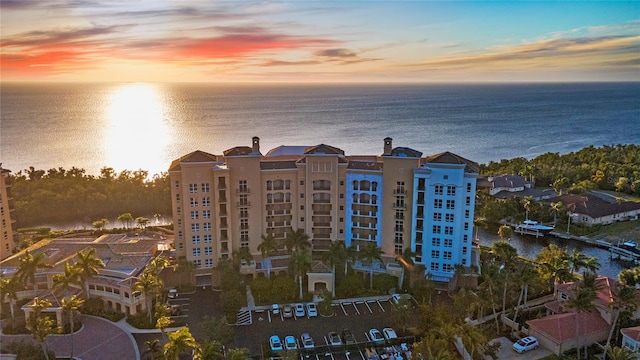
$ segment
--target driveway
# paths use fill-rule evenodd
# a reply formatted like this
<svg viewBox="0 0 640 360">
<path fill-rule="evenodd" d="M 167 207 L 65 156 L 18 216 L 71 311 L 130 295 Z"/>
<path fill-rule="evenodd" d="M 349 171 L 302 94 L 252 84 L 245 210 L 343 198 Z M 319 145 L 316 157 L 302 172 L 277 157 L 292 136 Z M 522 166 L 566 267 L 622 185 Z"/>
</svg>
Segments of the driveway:
<svg viewBox="0 0 640 360">
<path fill-rule="evenodd" d="M 518 354 L 512 349 L 513 343 L 512 341 L 505 337 L 495 339 L 491 340 L 490 345 L 496 342 L 500 342 L 501 346 L 498 352 L 498 360 L 519 360 L 524 359 L 529 360 L 533 360 L 540 359 L 552 355 L 552 352 L 542 347 L 538 347 L 538 349 L 532 350 L 522 354 Z"/>
</svg>

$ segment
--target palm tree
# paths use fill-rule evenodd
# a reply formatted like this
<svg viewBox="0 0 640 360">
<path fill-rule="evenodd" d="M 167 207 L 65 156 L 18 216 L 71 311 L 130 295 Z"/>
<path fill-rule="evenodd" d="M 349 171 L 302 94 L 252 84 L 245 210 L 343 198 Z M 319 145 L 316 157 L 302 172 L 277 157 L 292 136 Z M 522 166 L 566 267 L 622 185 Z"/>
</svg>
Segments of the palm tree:
<svg viewBox="0 0 640 360">
<path fill-rule="evenodd" d="M 145 341 L 146 346 L 147 344 L 147 349 L 141 355 L 146 356 L 150 357 L 150 360 L 158 360 L 162 358 L 163 353 L 162 348 L 160 344 L 159 339 L 154 339 L 149 341 Z"/>
<path fill-rule="evenodd" d="M 303 229 L 298 229 L 296 230 L 290 230 L 286 239 L 285 246 L 289 254 L 293 254 L 298 253 L 304 251 L 312 246 L 309 241 L 309 236 L 305 233 Z"/>
<path fill-rule="evenodd" d="M 64 273 L 57 274 L 53 276 L 53 283 L 52 290 L 62 289 L 65 295 L 75 284 L 81 288 L 83 287 L 83 283 L 81 277 L 81 271 L 79 267 L 70 265 L 68 261 L 65 264 Z"/>
<path fill-rule="evenodd" d="M 595 274 L 600 267 L 600 263 L 597 257 L 587 257 L 584 262 L 583 267 L 584 269 L 590 273 Z"/>
<path fill-rule="evenodd" d="M 80 308 L 84 302 L 84 299 L 78 298 L 75 294 L 70 297 L 61 299 L 61 306 L 64 312 L 66 312 L 69 316 L 70 329 L 70 333 L 71 349 L 70 358 L 73 359 L 73 355 L 74 345 L 73 340 L 75 324 L 74 321 L 74 315 Z"/>
<path fill-rule="evenodd" d="M 573 281 L 574 277 L 571 271 L 570 263 L 568 254 L 565 250 L 554 244 L 550 244 L 539 252 L 536 256 L 536 261 L 540 265 L 538 269 L 543 279 L 553 282 L 554 292 L 554 297 L 557 296 L 557 286 L 560 282 Z"/>
<path fill-rule="evenodd" d="M 152 272 L 157 276 L 164 269 L 170 266 L 171 266 L 171 261 L 170 263 L 169 259 L 162 255 L 159 255 L 151 260 L 146 266 L 147 270 Z"/>
<path fill-rule="evenodd" d="M 18 299 L 17 293 L 23 289 L 20 281 L 16 277 L 8 278 L 4 278 L 0 277 L 0 308 L 2 307 L 1 305 L 4 304 L 6 298 L 10 299 L 9 300 L 11 317 L 13 324 L 15 321 L 15 306 Z"/>
<path fill-rule="evenodd" d="M 530 219 L 528 217 L 529 213 L 532 209 L 534 204 L 534 200 L 533 197 L 529 196 L 522 198 L 521 203 L 522 205 L 525 210 L 525 220 L 526 220 Z"/>
<path fill-rule="evenodd" d="M 86 299 L 89 299 L 90 295 L 89 284 L 89 279 L 99 273 L 99 269 L 105 268 L 105 264 L 101 259 L 96 256 L 96 248 L 89 248 L 89 249 L 81 251 L 77 254 L 78 259 L 75 265 L 81 270 L 81 278 L 85 285 L 85 291 Z"/>
<path fill-rule="evenodd" d="M 554 226 L 558 225 L 557 224 L 557 220 L 558 214 L 560 214 L 564 209 L 564 205 L 561 201 L 557 201 L 559 202 L 551 203 L 550 208 L 554 216 Z"/>
<path fill-rule="evenodd" d="M 162 288 L 162 282 L 153 272 L 144 271 L 138 279 L 133 285 L 132 290 L 140 293 L 144 296 L 145 300 L 145 305 L 149 318 L 149 322 L 152 323 L 152 302 L 153 296 L 157 294 Z"/>
<path fill-rule="evenodd" d="M 308 251 L 303 251 L 301 252 L 292 254 L 289 265 L 291 269 L 291 272 L 295 274 L 294 282 L 296 279 L 299 283 L 299 297 L 301 301 L 303 297 L 302 287 L 303 279 L 303 273 L 311 269 L 312 261 L 312 257 Z"/>
<path fill-rule="evenodd" d="M 376 244 L 372 243 L 360 250 L 359 257 L 363 264 L 364 265 L 369 267 L 369 275 L 370 289 L 373 289 L 373 265 L 376 260 L 382 262 L 382 258 L 383 252 Z"/>
<path fill-rule="evenodd" d="M 277 250 L 277 241 L 271 233 L 266 235 L 261 235 L 262 242 L 258 245 L 257 250 L 260 251 L 263 259 L 270 257 L 275 254 L 276 254 Z M 269 267 L 268 270 L 267 277 L 270 278 L 270 261 L 267 261 Z"/>
<path fill-rule="evenodd" d="M 501 225 L 498 230 L 498 234 L 499 238 L 503 241 L 511 238 L 513 231 L 513 230 L 510 226 L 506 225 Z"/>
<path fill-rule="evenodd" d="M 609 305 L 612 310 L 613 316 L 611 323 L 611 328 L 606 343 L 606 347 L 610 346 L 613 333 L 615 332 L 619 322 L 620 313 L 627 311 L 634 312 L 638 307 L 636 295 L 636 290 L 633 286 L 628 286 L 618 281 L 612 292 L 612 300 Z"/>
<path fill-rule="evenodd" d="M 518 257 L 517 250 L 512 246 L 506 242 L 502 241 L 497 242 L 493 243 L 492 247 L 492 251 L 496 256 L 498 261 L 502 263 L 501 269 L 504 273 L 505 278 L 503 290 L 503 301 L 502 312 L 504 313 L 506 309 L 506 299 L 508 284 L 508 277 Z"/>
<path fill-rule="evenodd" d="M 164 355 L 167 360 L 178 360 L 180 355 L 184 353 L 187 349 L 191 348 L 198 353 L 200 352 L 200 348 L 198 344 L 191 333 L 188 327 L 184 327 L 174 332 L 171 332 L 168 334 L 169 342 L 164 345 Z"/>
<path fill-rule="evenodd" d="M 165 330 L 171 325 L 172 321 L 169 316 L 163 315 L 161 317 L 160 315 L 156 321 L 155 327 L 159 329 L 160 329 L 163 339 L 163 340 L 166 339 L 166 334 Z"/>
<path fill-rule="evenodd" d="M 148 218 L 142 217 L 137 217 L 135 220 L 138 225 L 140 229 L 146 229 L 146 227 L 148 224 L 150 220 Z"/>
<path fill-rule="evenodd" d="M 605 354 L 607 359 L 614 360 L 637 360 L 637 358 L 631 350 L 625 347 L 613 347 L 607 346 Z"/>
<path fill-rule="evenodd" d="M 120 215 L 119 215 L 117 219 L 123 223 L 124 223 L 126 228 L 128 229 L 132 221 L 134 220 L 132 214 L 128 212 Z"/>
<path fill-rule="evenodd" d="M 329 251 L 323 254 L 323 260 L 327 262 L 331 265 L 333 269 L 333 273 L 335 274 L 336 265 L 340 265 L 344 264 L 344 273 L 346 276 L 347 268 L 347 250 L 345 246 L 344 242 L 335 240 L 330 243 Z"/>
<path fill-rule="evenodd" d="M 40 344 L 45 355 L 45 359 L 49 359 L 48 350 L 46 343 L 47 337 L 55 332 L 55 322 L 47 317 L 38 317 L 32 324 L 31 329 L 32 335 L 36 341 Z"/>
<path fill-rule="evenodd" d="M 573 294 L 571 294 L 565 303 L 566 307 L 569 308 L 574 309 L 576 313 L 575 321 L 577 344 L 576 342 L 577 355 L 577 359 L 581 359 L 580 352 L 580 345 L 578 342 L 581 338 L 579 330 L 579 322 L 580 314 L 591 312 L 595 307 L 592 302 L 596 297 L 596 292 L 588 286 L 583 286 L 583 283 L 578 283 Z M 583 316 L 583 324 L 586 329 L 586 317 Z"/>
<path fill-rule="evenodd" d="M 517 318 L 520 305 L 524 299 L 525 308 L 527 303 L 528 289 L 530 285 L 532 285 L 537 278 L 537 273 L 534 267 L 529 263 L 521 263 L 517 271 L 516 275 L 516 279 L 519 284 L 521 289 L 513 320 L 514 323 L 517 322 Z"/>
<path fill-rule="evenodd" d="M 587 256 L 583 253 L 578 251 L 574 248 L 569 255 L 569 262 L 571 265 L 571 273 L 575 273 L 579 272 L 580 269 L 584 267 L 586 262 Z"/>
<path fill-rule="evenodd" d="M 15 275 L 18 279 L 24 283 L 32 283 L 36 292 L 38 291 L 38 286 L 35 279 L 35 275 L 40 268 L 49 268 L 50 266 L 45 261 L 45 253 L 38 253 L 34 255 L 27 250 L 26 250 L 24 255 L 19 259 L 19 266 L 17 271 Z"/>
</svg>

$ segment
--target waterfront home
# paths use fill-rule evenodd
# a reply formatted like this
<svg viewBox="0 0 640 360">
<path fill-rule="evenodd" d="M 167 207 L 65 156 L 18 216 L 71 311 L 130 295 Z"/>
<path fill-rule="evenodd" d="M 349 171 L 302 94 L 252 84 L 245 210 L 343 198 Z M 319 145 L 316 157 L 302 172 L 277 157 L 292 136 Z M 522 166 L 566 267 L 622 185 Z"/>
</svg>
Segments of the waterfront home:
<svg viewBox="0 0 640 360">
<path fill-rule="evenodd" d="M 535 188 L 533 183 L 519 175 L 509 174 L 501 174 L 499 175 L 479 176 L 477 182 L 479 190 L 483 191 L 496 198 L 505 199 L 516 197 L 521 198 L 530 197 L 537 201 L 545 200 L 556 196 L 556 192 L 551 189 L 545 190 L 540 190 Z"/>
<path fill-rule="evenodd" d="M 599 224 L 605 225 L 621 221 L 630 221 L 637 220 L 640 216 L 640 202 L 618 201 L 614 198 L 610 196 L 610 200 L 606 200 L 601 197 L 588 193 L 583 195 L 575 194 L 567 194 L 547 200 L 550 202 L 556 202 L 561 201 L 566 211 L 572 213 L 572 223 L 581 224 L 588 226 Z"/>
<path fill-rule="evenodd" d="M 624 328 L 620 330 L 623 338 L 622 341 L 622 346 L 627 348 L 635 354 L 636 358 L 640 359 L 640 326 L 634 326 L 636 327 Z"/>
</svg>

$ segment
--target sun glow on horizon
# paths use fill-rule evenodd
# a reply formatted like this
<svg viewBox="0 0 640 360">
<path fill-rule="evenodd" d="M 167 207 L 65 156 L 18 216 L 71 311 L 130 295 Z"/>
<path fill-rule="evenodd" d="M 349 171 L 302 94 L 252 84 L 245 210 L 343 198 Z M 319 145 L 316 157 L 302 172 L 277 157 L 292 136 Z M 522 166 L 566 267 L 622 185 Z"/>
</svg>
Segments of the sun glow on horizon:
<svg viewBox="0 0 640 360">
<path fill-rule="evenodd" d="M 106 163 L 111 164 L 117 169 L 133 169 L 141 157 L 150 164 L 147 168 L 155 169 L 164 167 L 165 163 L 164 154 L 166 148 L 171 141 L 166 117 L 167 111 L 161 91 L 154 84 L 140 83 L 120 85 L 114 89 L 107 106 L 105 135 L 103 148 L 106 152 Z"/>
</svg>

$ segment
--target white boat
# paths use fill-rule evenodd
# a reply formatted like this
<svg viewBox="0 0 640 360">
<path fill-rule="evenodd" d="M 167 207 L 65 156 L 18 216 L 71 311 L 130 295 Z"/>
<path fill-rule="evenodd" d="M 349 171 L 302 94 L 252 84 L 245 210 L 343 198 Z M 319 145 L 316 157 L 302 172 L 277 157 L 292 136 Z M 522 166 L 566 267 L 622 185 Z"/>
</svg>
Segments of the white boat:
<svg viewBox="0 0 640 360">
<path fill-rule="evenodd" d="M 514 228 L 514 232 L 525 235 L 532 235 L 537 237 L 541 237 L 546 235 L 554 229 L 553 227 L 541 224 L 536 221 L 530 220 L 526 220 L 521 224 L 517 224 Z"/>
</svg>

